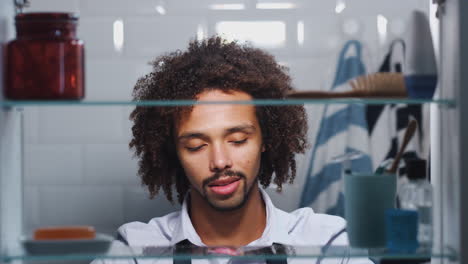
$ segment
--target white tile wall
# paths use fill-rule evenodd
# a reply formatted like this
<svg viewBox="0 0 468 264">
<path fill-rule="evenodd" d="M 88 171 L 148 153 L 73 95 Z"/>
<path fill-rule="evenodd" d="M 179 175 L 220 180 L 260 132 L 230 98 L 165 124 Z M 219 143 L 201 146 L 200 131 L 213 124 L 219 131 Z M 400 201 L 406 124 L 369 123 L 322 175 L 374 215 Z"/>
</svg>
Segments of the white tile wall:
<svg viewBox="0 0 468 264">
<path fill-rule="evenodd" d="M 304 44 L 300 46 L 299 52 L 309 57 L 317 56 L 332 55 L 338 49 L 342 42 L 342 35 L 340 32 L 340 21 L 336 17 L 330 16 L 307 16 L 300 20 L 304 22 Z"/>
<path fill-rule="evenodd" d="M 102 0 L 97 1 L 93 0 L 80 0 L 80 11 L 83 16 L 115 16 L 145 14 L 151 14 L 155 13 L 155 5 L 159 2 L 155 0 L 122 1 Z"/>
<path fill-rule="evenodd" d="M 49 209 L 47 210 L 40 210 L 39 217 L 40 224 L 55 225 L 93 225 L 99 231 L 111 232 L 123 223 L 123 212 L 122 208 L 123 200 L 122 187 L 106 186 L 86 186 L 52 185 L 40 188 L 39 202 L 41 207 Z"/>
<path fill-rule="evenodd" d="M 348 12 L 354 14 L 375 14 L 384 13 L 388 11 L 397 10 L 401 12 L 408 9 L 409 5 L 405 6 L 406 3 L 402 2 L 394 2 L 379 0 L 375 1 L 359 0 L 354 0 L 352 1 L 346 1 L 346 9 L 342 12 L 344 13 Z M 409 6 L 414 7 L 418 5 L 417 1 L 422 2 L 421 0 L 416 0 Z"/>
<path fill-rule="evenodd" d="M 112 59 L 93 59 L 91 55 L 89 55 L 86 66 L 86 98 L 89 100 L 119 100 L 123 101 L 130 100 L 134 85 L 139 78 L 151 71 L 150 60 L 149 58 L 138 60 Z"/>
<path fill-rule="evenodd" d="M 123 143 L 121 144 L 88 144 L 84 145 L 83 154 L 84 152 L 84 184 L 91 184 L 111 186 L 117 186 L 130 184 L 137 185 L 141 182 L 137 175 L 137 161 L 132 158 L 132 154 L 128 148 L 128 144 Z"/>
<path fill-rule="evenodd" d="M 214 12 L 208 16 L 207 31 L 208 35 L 218 34 L 229 39 L 236 39 L 245 40 L 256 47 L 261 48 L 275 56 L 284 57 L 284 56 L 291 57 L 304 56 L 301 54 L 297 53 L 297 26 L 296 15 L 290 11 L 283 12 L 276 10 L 266 11 L 252 10 L 248 10 L 244 12 Z M 232 32 L 228 30 L 218 30 L 217 24 L 223 22 L 237 22 L 241 25 Z M 258 34 L 248 24 L 243 26 L 240 24 L 244 22 L 250 22 L 273 23 L 270 29 L 268 26 L 258 27 Z M 281 38 L 276 35 L 277 32 L 287 38 L 282 42 L 278 42 Z M 272 44 L 264 43 L 273 33 Z"/>
<path fill-rule="evenodd" d="M 117 0 L 34 0 L 29 11 L 62 11 L 77 12 L 81 15 L 78 34 L 85 41 L 86 57 L 86 100 L 129 100 L 137 78 L 149 72 L 151 68 L 147 63 L 162 53 L 185 48 L 189 39 L 195 38 L 197 33 L 207 36 L 215 33 L 215 24 L 220 21 L 283 21 L 286 26 L 286 41 L 282 47 L 269 49 L 281 63 L 289 67 L 294 86 L 300 89 L 328 89 L 335 70 L 338 50 L 347 39 L 356 38 L 364 43 L 364 58 L 369 72 L 375 70 L 382 59 L 382 46 L 379 42 L 377 28 L 377 15 L 382 14 L 388 19 L 388 40 L 401 35 L 406 14 L 414 8 L 428 9 L 429 0 L 400 1 L 376 0 L 358 0 L 346 1 L 346 7 L 340 15 L 335 14 L 336 0 L 288 0 L 299 9 L 277 10 L 255 10 L 255 3 L 277 3 L 285 1 L 275 0 L 142 0 L 137 1 Z M 146 190 L 139 186 L 139 180 L 136 175 L 137 165 L 128 148 L 131 124 L 127 117 L 134 107 L 49 107 L 29 108 L 25 108 L 25 202 L 26 230 L 46 225 L 75 224 L 90 224 L 105 232 L 112 232 L 122 223 L 135 220 L 144 221 L 177 209 L 161 196 L 152 201 L 148 199 Z M 268 189 L 274 201 L 280 208 L 289 211 L 297 208 L 309 156 L 305 155 L 298 164 L 298 175 L 295 184 L 284 188 L 284 195 L 276 194 L 273 189 Z M 312 146 L 319 123 L 322 106 L 309 106 L 309 138 Z M 113 25 L 116 20 L 123 21 L 123 49 L 115 50 Z M 243 4 L 245 10 L 211 10 L 213 4 Z M 298 43 L 298 29 L 297 24 L 301 20 L 304 25 L 304 40 L 302 44 Z"/>
<path fill-rule="evenodd" d="M 100 58 L 118 57 L 121 55 L 121 51 L 116 51 L 114 47 L 114 40 L 113 23 L 120 17 L 106 17 L 83 17 L 79 20 L 78 31 L 78 37 L 84 41 L 85 49 L 86 60 Z M 124 28 L 125 31 L 125 25 Z"/>
<path fill-rule="evenodd" d="M 283 187 L 282 192 L 278 193 L 275 185 L 270 185 L 271 188 L 267 188 L 266 191 L 269 195 L 273 202 L 274 202 L 275 206 L 282 210 L 287 211 L 291 211 L 297 208 L 298 201 L 299 201 L 302 188 L 295 185 L 286 185 L 286 183 Z"/>
<path fill-rule="evenodd" d="M 164 1 L 158 1 L 158 3 L 163 3 L 167 8 L 168 14 L 173 13 L 180 13 L 187 14 L 195 12 L 199 13 L 210 10 L 214 4 L 220 6 L 225 5 L 240 4 L 247 8 L 252 6 L 253 0 L 201 0 L 197 1 L 177 0 L 169 0 Z"/>
<path fill-rule="evenodd" d="M 79 0 L 65 0 L 61 1 L 53 0 L 40 0 L 38 1 L 30 1 L 30 6 L 24 11 L 33 12 L 39 12 L 43 11 L 54 12 L 73 12 L 78 13 L 79 11 Z"/>
<path fill-rule="evenodd" d="M 25 234 L 32 234 L 34 229 L 40 227 L 40 221 L 39 217 L 41 208 L 46 206 L 41 206 L 39 199 L 39 187 L 34 185 L 25 185 L 23 189 L 24 195 L 23 217 L 24 217 L 23 221 L 25 226 L 24 230 Z"/>
<path fill-rule="evenodd" d="M 165 197 L 163 192 L 152 200 L 148 199 L 148 193 L 145 188 L 139 187 L 126 187 L 124 191 L 124 199 L 123 203 L 124 219 L 125 222 L 137 221 L 146 222 L 155 217 L 165 216 L 166 214 L 180 209 L 180 206 L 177 201 L 170 203 Z"/>
<path fill-rule="evenodd" d="M 384 54 L 380 54 L 381 52 L 380 45 L 378 40 L 377 25 L 377 15 L 366 15 L 358 18 L 351 16 L 343 16 L 341 24 L 341 32 L 345 31 L 345 25 L 346 21 L 356 21 L 359 26 L 359 31 L 355 34 L 345 36 L 346 39 L 359 39 L 363 46 L 362 54 L 362 58 L 366 66 L 367 72 L 373 72 L 377 71 L 376 63 L 380 63 Z"/>
<path fill-rule="evenodd" d="M 277 58 L 283 63 L 283 65 L 288 67 L 290 75 L 292 79 L 292 83 L 294 88 L 298 90 L 325 90 L 329 89 L 329 84 L 328 79 L 331 78 L 335 66 L 335 62 L 326 57 L 316 57 L 312 59 L 305 58 L 281 59 L 282 57 Z"/>
<path fill-rule="evenodd" d="M 24 135 L 25 143 L 32 144 L 38 143 L 39 139 L 39 118 L 38 109 L 35 107 L 28 107 L 27 111 L 23 111 L 24 125 L 25 125 L 24 130 Z"/>
<path fill-rule="evenodd" d="M 133 124 L 129 117 L 131 113 L 134 109 L 134 107 L 130 107 L 128 106 L 122 108 L 122 117 L 124 137 L 124 141 L 129 143 L 133 135 L 132 134 L 131 128 Z"/>
<path fill-rule="evenodd" d="M 29 144 L 25 149 L 24 164 L 25 168 L 24 173 L 24 179 L 27 184 L 35 185 L 66 184 L 79 185 L 83 183 L 82 172 L 84 163 L 82 157 L 82 146 L 79 144 Z"/>
<path fill-rule="evenodd" d="M 39 132 L 40 143 L 119 143 L 123 140 L 123 136 L 121 115 L 121 109 L 118 107 L 91 106 L 87 107 L 77 106 L 79 107 L 44 107 L 39 110 Z"/>
<path fill-rule="evenodd" d="M 185 49 L 188 45 L 188 41 L 196 38 L 199 25 L 203 28 L 204 22 L 200 16 L 160 16 L 156 17 L 136 17 L 128 18 L 125 22 L 126 41 L 125 48 L 126 56 L 135 57 L 141 56 L 145 58 L 151 58 L 168 51 L 174 51 L 177 49 Z"/>
</svg>

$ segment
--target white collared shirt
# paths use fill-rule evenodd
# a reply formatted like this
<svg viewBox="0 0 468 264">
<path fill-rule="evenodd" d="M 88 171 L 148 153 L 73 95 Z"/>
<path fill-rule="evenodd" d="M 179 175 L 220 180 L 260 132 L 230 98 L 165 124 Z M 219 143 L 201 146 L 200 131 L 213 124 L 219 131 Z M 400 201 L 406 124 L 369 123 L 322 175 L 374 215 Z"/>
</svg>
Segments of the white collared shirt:
<svg viewBox="0 0 468 264">
<path fill-rule="evenodd" d="M 266 210 L 266 226 L 261 237 L 245 246 L 258 247 L 270 246 L 274 243 L 290 246 L 323 246 L 329 241 L 331 237 L 341 231 L 345 226 L 345 220 L 337 216 L 314 213 L 311 208 L 302 208 L 289 213 L 275 207 L 267 193 L 260 188 Z M 187 239 L 194 245 L 202 247 L 206 246 L 195 230 L 188 212 L 188 199 L 185 199 L 181 210 L 161 217 L 154 218 L 147 223 L 133 222 L 122 225 L 117 231 L 129 246 L 136 248 L 173 246 L 179 242 Z M 330 263 L 373 263 L 368 259 L 360 259 L 336 258 L 330 259 L 323 259 L 321 264 Z M 218 264 L 231 263 L 227 257 L 223 259 L 211 259 L 207 260 L 197 259 L 192 260 L 192 264 Z M 146 263 L 173 264 L 172 259 L 160 259 L 156 260 L 138 259 L 138 264 Z M 334 240 L 332 245 L 346 246 L 348 242 L 345 232 Z M 95 260 L 93 264 L 101 263 L 112 264 L 122 263 L 135 264 L 135 260 L 124 260 L 126 261 Z M 302 259 L 290 258 L 287 263 L 316 263 L 308 259 Z M 122 248 L 123 242 L 115 240 L 110 250 L 116 251 Z"/>
</svg>

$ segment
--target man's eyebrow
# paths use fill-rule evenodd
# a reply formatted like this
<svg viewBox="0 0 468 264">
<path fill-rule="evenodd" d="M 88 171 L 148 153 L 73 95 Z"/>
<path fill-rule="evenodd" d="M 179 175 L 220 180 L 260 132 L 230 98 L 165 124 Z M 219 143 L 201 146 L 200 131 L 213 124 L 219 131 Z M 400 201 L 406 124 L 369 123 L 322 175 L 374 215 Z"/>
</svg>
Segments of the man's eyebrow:
<svg viewBox="0 0 468 264">
<path fill-rule="evenodd" d="M 227 128 L 226 134 L 230 134 L 238 132 L 251 133 L 255 132 L 256 131 L 256 127 L 252 125 L 248 124 L 244 125 L 241 125 L 229 128 L 228 130 Z"/>
<path fill-rule="evenodd" d="M 179 141 L 188 139 L 199 138 L 205 140 L 208 138 L 205 134 L 198 132 L 185 132 L 187 133 L 183 133 L 176 139 Z"/>
<path fill-rule="evenodd" d="M 241 125 L 232 127 L 227 129 L 225 133 L 227 135 L 238 132 L 251 133 L 255 132 L 256 131 L 256 127 L 252 125 L 248 124 L 244 125 Z M 190 139 L 198 138 L 204 140 L 208 140 L 208 136 L 200 132 L 186 132 L 181 134 L 181 135 L 177 137 L 177 141 L 180 141 Z"/>
</svg>

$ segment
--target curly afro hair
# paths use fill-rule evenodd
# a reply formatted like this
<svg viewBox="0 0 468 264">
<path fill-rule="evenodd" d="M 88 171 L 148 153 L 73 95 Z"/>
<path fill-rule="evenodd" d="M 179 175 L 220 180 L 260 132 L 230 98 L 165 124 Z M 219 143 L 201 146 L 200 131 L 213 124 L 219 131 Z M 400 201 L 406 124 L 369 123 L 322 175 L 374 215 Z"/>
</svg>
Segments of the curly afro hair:
<svg viewBox="0 0 468 264">
<path fill-rule="evenodd" d="M 283 99 L 288 91 L 292 90 L 291 81 L 286 68 L 277 64 L 273 56 L 259 49 L 250 46 L 226 41 L 217 35 L 202 41 L 192 40 L 187 51 L 178 51 L 157 57 L 152 63 L 153 71 L 138 80 L 134 88 L 133 95 L 135 101 L 154 100 L 194 100 L 198 94 L 211 88 L 227 92 L 235 90 L 244 92 L 256 99 Z M 173 201 L 172 193 L 174 184 L 178 194 L 177 199 L 181 203 L 190 186 L 176 153 L 173 129 L 175 120 L 182 111 L 192 110 L 190 106 L 159 107 L 137 106 L 129 117 L 134 123 L 132 127 L 133 137 L 129 144 L 139 161 L 138 174 L 150 193 L 150 198 L 154 198 L 162 187 L 168 200 Z M 307 143 L 306 137 L 307 129 L 307 122 L 304 106 L 287 105 L 285 106 L 256 106 L 256 114 L 260 124 L 265 149 L 261 158 L 261 171 L 258 176 L 259 183 L 265 188 L 273 181 L 281 192 L 282 183 L 292 183 L 296 173 L 295 153 L 304 153 Z"/>
</svg>

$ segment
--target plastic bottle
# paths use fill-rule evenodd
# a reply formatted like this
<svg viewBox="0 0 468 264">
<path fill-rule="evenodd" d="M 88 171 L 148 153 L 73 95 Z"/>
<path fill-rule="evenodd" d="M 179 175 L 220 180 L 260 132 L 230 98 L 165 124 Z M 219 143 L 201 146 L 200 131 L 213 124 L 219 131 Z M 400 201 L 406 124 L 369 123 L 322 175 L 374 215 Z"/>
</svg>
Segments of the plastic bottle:
<svg viewBox="0 0 468 264">
<path fill-rule="evenodd" d="M 432 217 L 433 197 L 433 188 L 430 182 L 426 178 L 426 161 L 422 159 L 412 159 L 407 162 L 407 177 L 409 181 L 401 186 L 399 193 L 400 200 L 402 209 L 410 210 L 414 210 L 418 212 L 418 241 L 421 248 L 426 249 L 432 249 L 433 233 Z"/>
</svg>

